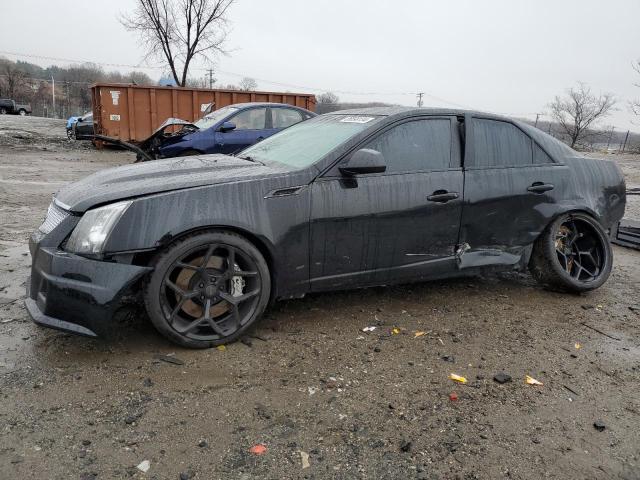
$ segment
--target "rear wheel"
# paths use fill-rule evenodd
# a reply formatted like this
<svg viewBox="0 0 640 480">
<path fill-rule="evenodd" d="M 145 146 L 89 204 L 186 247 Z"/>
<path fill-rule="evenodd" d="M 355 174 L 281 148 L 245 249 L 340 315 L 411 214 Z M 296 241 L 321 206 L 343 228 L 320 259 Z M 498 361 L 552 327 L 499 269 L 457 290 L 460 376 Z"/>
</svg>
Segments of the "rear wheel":
<svg viewBox="0 0 640 480">
<path fill-rule="evenodd" d="M 19 110 L 19 115 L 24 116 L 27 114 L 26 110 L 22 109 Z"/>
<path fill-rule="evenodd" d="M 0 114 L 7 114 L 7 109 L 3 107 L 0 107 Z"/>
<path fill-rule="evenodd" d="M 536 280 L 546 286 L 556 290 L 574 292 L 578 293 L 592 290 L 601 286 L 608 278 L 611 271 L 613 254 L 607 234 L 597 221 L 590 216 L 582 213 L 569 213 L 561 216 L 548 226 L 535 243 L 529 266 L 531 272 Z"/>
<path fill-rule="evenodd" d="M 244 334 L 261 316 L 269 301 L 271 286 L 268 266 L 259 250 L 244 238 L 234 233 L 222 231 L 211 231 L 190 236 L 178 241 L 156 258 L 154 272 L 145 289 L 145 303 L 150 319 L 159 332 L 172 341 L 188 348 L 206 348 L 234 341 Z"/>
</svg>

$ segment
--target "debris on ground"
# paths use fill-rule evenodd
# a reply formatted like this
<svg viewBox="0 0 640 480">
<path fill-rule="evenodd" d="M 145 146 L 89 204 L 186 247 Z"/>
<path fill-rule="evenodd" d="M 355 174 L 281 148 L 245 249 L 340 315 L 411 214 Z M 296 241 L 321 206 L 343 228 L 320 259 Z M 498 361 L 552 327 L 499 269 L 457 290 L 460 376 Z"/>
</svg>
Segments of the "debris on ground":
<svg viewBox="0 0 640 480">
<path fill-rule="evenodd" d="M 456 392 L 451 392 L 449 395 L 449 399 L 452 401 L 457 401 L 459 397 L 458 396 Z"/>
<path fill-rule="evenodd" d="M 426 332 L 422 331 L 416 331 L 414 334 L 414 336 L 415 338 L 420 337 L 426 335 Z"/>
<path fill-rule="evenodd" d="M 543 384 L 543 383 L 528 375 L 526 375 L 525 380 L 526 383 L 530 385 L 542 386 Z"/>
<path fill-rule="evenodd" d="M 442 360 L 446 362 L 455 363 L 455 357 L 452 355 L 445 355 L 441 357 Z"/>
<path fill-rule="evenodd" d="M 249 452 L 256 455 L 262 455 L 266 453 L 267 451 L 267 447 L 263 444 L 256 444 L 249 449 Z"/>
<path fill-rule="evenodd" d="M 367 326 L 362 329 L 363 332 L 370 332 L 374 331 L 377 327 L 375 326 Z"/>
<path fill-rule="evenodd" d="M 493 378 L 497 383 L 502 384 L 512 381 L 512 377 L 505 373 L 501 372 L 493 376 Z"/>
<path fill-rule="evenodd" d="M 224 345 L 220 345 L 215 348 L 219 351 L 224 351 L 226 350 L 226 346 Z"/>
<path fill-rule="evenodd" d="M 145 473 L 150 469 L 150 462 L 149 460 L 145 460 L 138 464 L 136 468 L 141 471 Z"/>
<path fill-rule="evenodd" d="M 411 441 L 403 440 L 400 445 L 400 450 L 405 453 L 410 452 L 410 451 L 412 447 L 412 443 Z"/>
<path fill-rule="evenodd" d="M 158 360 L 168 363 L 176 365 L 184 365 L 184 361 L 181 360 L 171 355 L 157 355 L 154 357 Z"/>
<path fill-rule="evenodd" d="M 594 428 L 598 431 L 600 432 L 604 431 L 606 427 L 603 421 L 599 419 L 593 423 Z"/>
<path fill-rule="evenodd" d="M 401 332 L 400 328 L 396 327 L 394 327 L 393 329 L 392 327 L 391 334 L 396 335 L 396 334 L 400 334 Z"/>
<path fill-rule="evenodd" d="M 309 456 L 309 454 L 308 453 L 303 451 L 299 451 L 301 458 L 301 463 L 302 469 L 306 469 L 310 467 Z"/>
<path fill-rule="evenodd" d="M 576 342 L 574 345 L 575 349 L 579 349 L 583 347 L 582 346 L 580 343 Z"/>
<path fill-rule="evenodd" d="M 452 373 L 449 375 L 449 379 L 460 383 L 465 384 L 467 383 L 467 379 L 465 377 Z"/>
<path fill-rule="evenodd" d="M 584 322 L 581 322 L 581 326 L 582 325 L 602 335 L 617 341 L 620 341 L 621 339 L 608 334 L 596 328 L 591 326 Z"/>
</svg>

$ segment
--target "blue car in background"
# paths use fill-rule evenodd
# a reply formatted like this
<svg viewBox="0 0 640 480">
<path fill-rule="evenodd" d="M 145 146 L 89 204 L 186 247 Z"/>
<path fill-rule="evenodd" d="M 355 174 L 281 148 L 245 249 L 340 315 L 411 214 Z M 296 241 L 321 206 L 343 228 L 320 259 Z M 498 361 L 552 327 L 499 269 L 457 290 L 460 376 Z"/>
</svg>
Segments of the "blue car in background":
<svg viewBox="0 0 640 480">
<path fill-rule="evenodd" d="M 155 158 L 163 158 L 214 153 L 233 154 L 290 126 L 316 116 L 313 112 L 287 104 L 271 103 L 246 103 L 227 106 L 206 115 L 195 123 L 190 123 L 176 119 L 169 119 L 149 138 L 140 147 Z M 167 127 L 181 126 L 180 130 L 174 133 L 165 133 Z"/>
</svg>

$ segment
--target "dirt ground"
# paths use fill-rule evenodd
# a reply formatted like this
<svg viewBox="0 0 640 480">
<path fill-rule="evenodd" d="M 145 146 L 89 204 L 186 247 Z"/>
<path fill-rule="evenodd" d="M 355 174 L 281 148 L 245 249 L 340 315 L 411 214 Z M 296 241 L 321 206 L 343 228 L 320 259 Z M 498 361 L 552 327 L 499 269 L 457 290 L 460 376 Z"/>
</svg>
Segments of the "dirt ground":
<svg viewBox="0 0 640 480">
<path fill-rule="evenodd" d="M 580 297 L 541 290 L 528 275 L 506 275 L 316 295 L 275 304 L 252 337 L 222 349 L 191 351 L 174 347 L 157 334 L 141 314 L 116 323 L 111 340 L 90 340 L 36 327 L 21 306 L 30 263 L 26 241 L 42 220 L 52 194 L 63 185 L 99 169 L 133 161 L 133 154 L 115 151 L 95 151 L 86 143 L 65 140 L 63 121 L 0 116 L 0 479 L 173 479 L 186 478 L 209 479 L 477 479 L 640 479 L 640 252 L 616 247 L 614 272 L 601 289 Z M 640 185 L 640 156 L 616 157 L 631 184 Z M 466 386 L 447 379 L 451 372 L 467 377 Z M 502 371 L 514 379 L 501 385 L 492 378 Z M 266 445 L 266 453 L 257 456 L 248 450 L 256 444 Z M 525 374 L 544 382 L 541 387 L 524 384 Z M 602 432 L 594 427 L 594 421 L 604 424 Z"/>
</svg>

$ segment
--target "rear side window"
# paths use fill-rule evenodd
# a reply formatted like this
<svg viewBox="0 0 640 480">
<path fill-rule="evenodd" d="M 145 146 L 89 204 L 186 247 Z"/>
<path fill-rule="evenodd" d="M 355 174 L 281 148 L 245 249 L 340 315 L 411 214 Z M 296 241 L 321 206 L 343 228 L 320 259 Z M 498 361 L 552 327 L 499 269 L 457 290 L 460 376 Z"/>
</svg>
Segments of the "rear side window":
<svg viewBox="0 0 640 480">
<path fill-rule="evenodd" d="M 451 159 L 451 121 L 447 119 L 425 119 L 404 123 L 394 127 L 378 136 L 364 147 L 376 150 L 382 153 L 387 165 L 387 173 L 409 172 L 413 171 L 449 169 Z"/>
<path fill-rule="evenodd" d="M 301 113 L 297 111 L 292 109 L 282 108 L 275 108 L 271 109 L 272 115 L 273 128 L 286 128 L 299 122 L 303 120 Z"/>
<path fill-rule="evenodd" d="M 481 167 L 525 166 L 533 164 L 533 143 L 531 138 L 514 125 L 508 122 L 484 119 L 473 119 L 473 134 L 474 166 Z"/>
<path fill-rule="evenodd" d="M 230 120 L 236 124 L 236 130 L 256 130 L 265 128 L 266 112 L 266 108 L 255 108 L 243 111 L 232 117 Z"/>
</svg>

